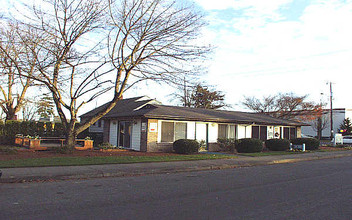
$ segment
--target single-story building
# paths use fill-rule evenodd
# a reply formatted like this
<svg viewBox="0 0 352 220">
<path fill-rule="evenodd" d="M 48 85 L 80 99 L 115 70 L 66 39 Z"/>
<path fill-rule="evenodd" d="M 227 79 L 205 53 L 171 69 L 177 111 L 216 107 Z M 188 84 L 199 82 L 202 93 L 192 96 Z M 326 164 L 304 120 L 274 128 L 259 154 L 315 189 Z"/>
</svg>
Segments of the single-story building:
<svg viewBox="0 0 352 220">
<path fill-rule="evenodd" d="M 275 118 L 264 114 L 234 111 L 216 110 L 163 105 L 159 102 L 148 97 L 137 97 L 133 98 L 125 99 L 120 100 L 112 110 L 96 123 L 89 128 L 89 132 L 98 132 L 103 133 L 104 142 L 108 142 L 113 145 L 138 151 L 151 152 L 166 152 L 172 150 L 172 144 L 175 140 L 182 139 L 194 139 L 198 141 L 203 141 L 209 151 L 215 151 L 218 149 L 217 142 L 217 138 L 233 138 L 237 139 L 246 138 L 257 138 L 264 140 L 274 138 L 282 138 L 291 139 L 301 136 L 301 128 L 304 124 L 299 122 Z M 105 104 L 81 116 L 82 121 L 95 115 Z"/>
</svg>

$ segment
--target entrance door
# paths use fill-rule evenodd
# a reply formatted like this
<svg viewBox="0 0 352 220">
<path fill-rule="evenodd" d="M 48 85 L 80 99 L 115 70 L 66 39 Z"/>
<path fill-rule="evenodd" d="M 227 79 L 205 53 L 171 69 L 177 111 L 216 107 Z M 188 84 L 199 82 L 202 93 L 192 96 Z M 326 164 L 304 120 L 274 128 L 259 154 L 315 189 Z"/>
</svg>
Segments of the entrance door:
<svg viewBox="0 0 352 220">
<path fill-rule="evenodd" d="M 119 124 L 119 142 L 118 142 L 120 147 L 129 148 L 131 148 L 131 137 L 132 123 L 129 121 L 121 121 Z"/>
<path fill-rule="evenodd" d="M 267 126 L 260 126 L 260 140 L 264 141 L 267 140 Z"/>
</svg>

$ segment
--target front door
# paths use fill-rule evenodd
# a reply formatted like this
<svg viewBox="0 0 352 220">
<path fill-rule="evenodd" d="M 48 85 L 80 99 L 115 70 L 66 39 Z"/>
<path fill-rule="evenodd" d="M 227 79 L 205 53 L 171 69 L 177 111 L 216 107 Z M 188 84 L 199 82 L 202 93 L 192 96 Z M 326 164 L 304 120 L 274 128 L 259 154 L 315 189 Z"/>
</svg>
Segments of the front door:
<svg viewBox="0 0 352 220">
<path fill-rule="evenodd" d="M 119 136 L 118 144 L 119 142 L 119 147 L 130 148 L 131 148 L 131 137 L 132 123 L 129 121 L 121 121 L 119 124 Z"/>
</svg>

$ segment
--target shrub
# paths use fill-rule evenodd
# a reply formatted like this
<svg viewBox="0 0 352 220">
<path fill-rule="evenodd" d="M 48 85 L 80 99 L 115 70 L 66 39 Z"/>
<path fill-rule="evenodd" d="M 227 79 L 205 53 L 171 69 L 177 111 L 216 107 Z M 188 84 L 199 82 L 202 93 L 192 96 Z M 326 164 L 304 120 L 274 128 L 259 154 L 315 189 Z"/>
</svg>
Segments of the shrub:
<svg viewBox="0 0 352 220">
<path fill-rule="evenodd" d="M 233 138 L 218 138 L 217 141 L 218 144 L 222 152 L 223 151 L 233 152 L 235 148 L 235 144 L 239 141 Z"/>
<path fill-rule="evenodd" d="M 318 139 L 312 138 L 294 138 L 296 139 L 292 139 L 291 142 L 294 145 L 303 145 L 301 144 L 305 143 L 305 149 L 308 150 L 317 150 L 319 147 L 320 143 Z"/>
<path fill-rule="evenodd" d="M 190 154 L 197 153 L 199 149 L 199 144 L 196 140 L 182 139 L 178 139 L 180 140 L 176 140 L 173 144 L 173 149 L 176 153 L 183 154 Z"/>
<path fill-rule="evenodd" d="M 243 138 L 245 139 L 240 139 L 236 145 L 236 149 L 238 153 L 250 153 L 261 152 L 263 148 L 263 143 L 261 140 L 253 138 Z"/>
<path fill-rule="evenodd" d="M 113 145 L 108 142 L 104 142 L 98 145 L 99 150 L 100 149 L 117 149 L 117 147 Z"/>
<path fill-rule="evenodd" d="M 286 139 L 270 139 L 265 141 L 265 145 L 269 150 L 274 151 L 285 151 L 289 149 L 290 147 L 290 141 Z"/>
</svg>

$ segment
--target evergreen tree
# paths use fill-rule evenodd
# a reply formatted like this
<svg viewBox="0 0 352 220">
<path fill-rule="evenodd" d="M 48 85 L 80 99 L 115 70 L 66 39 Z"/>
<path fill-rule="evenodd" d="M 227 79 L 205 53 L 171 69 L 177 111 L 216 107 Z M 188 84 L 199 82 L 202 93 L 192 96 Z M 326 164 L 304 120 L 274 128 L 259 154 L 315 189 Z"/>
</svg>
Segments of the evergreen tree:
<svg viewBox="0 0 352 220">
<path fill-rule="evenodd" d="M 352 123 L 350 119 L 351 118 L 347 118 L 345 119 L 344 119 L 339 128 L 341 130 L 343 130 L 343 132 L 341 132 L 345 135 L 350 135 L 352 132 Z"/>
</svg>

